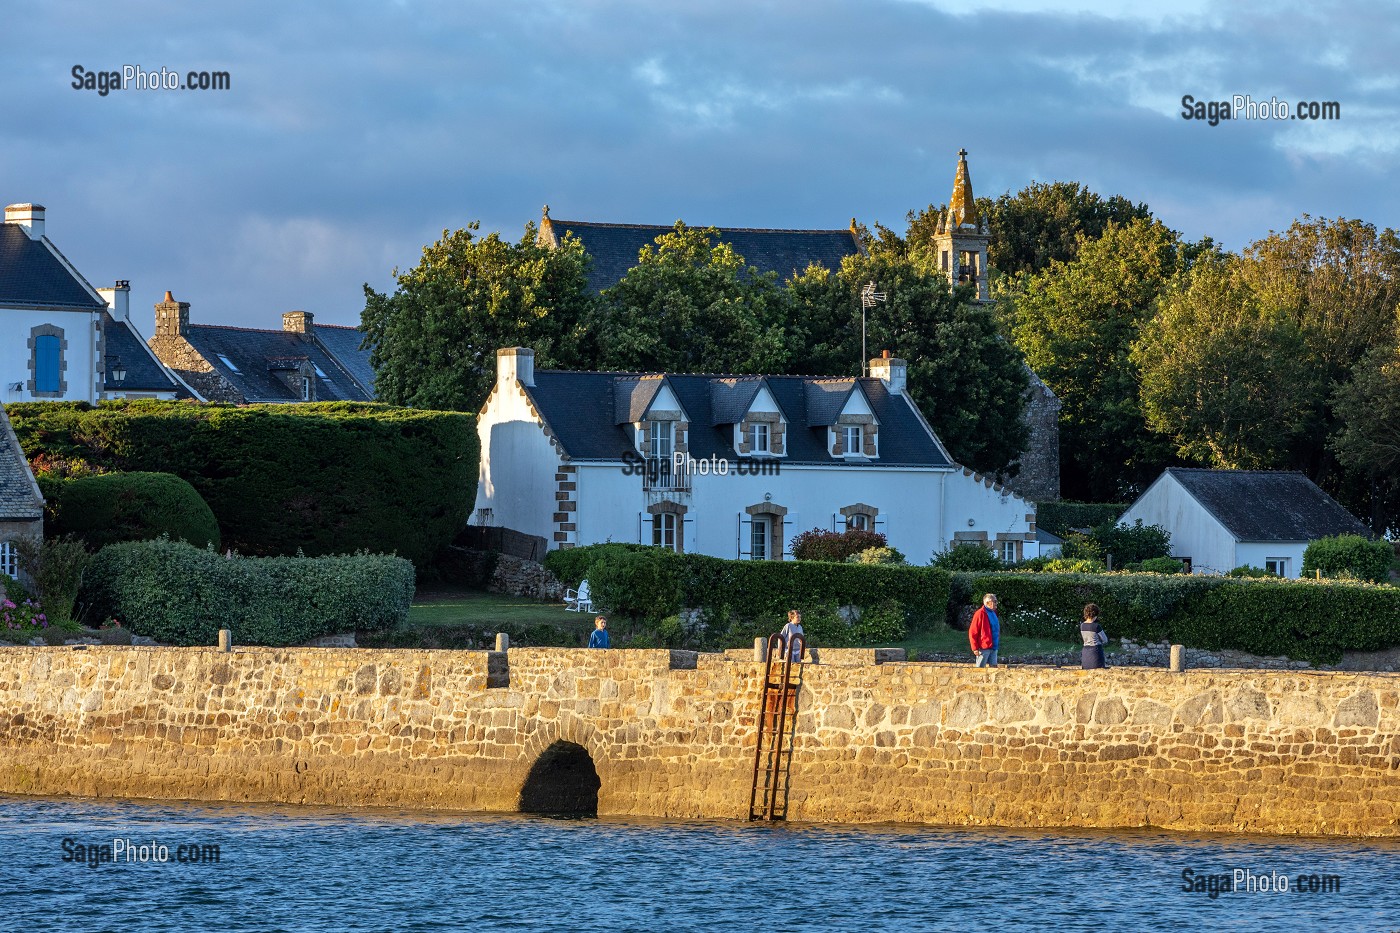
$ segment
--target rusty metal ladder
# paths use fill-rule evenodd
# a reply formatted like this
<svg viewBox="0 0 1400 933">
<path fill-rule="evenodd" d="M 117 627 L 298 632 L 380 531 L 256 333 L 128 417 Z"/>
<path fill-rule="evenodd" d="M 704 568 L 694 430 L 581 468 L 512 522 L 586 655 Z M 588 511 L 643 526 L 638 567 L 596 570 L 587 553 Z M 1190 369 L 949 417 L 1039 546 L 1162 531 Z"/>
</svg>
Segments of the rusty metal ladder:
<svg viewBox="0 0 1400 933">
<path fill-rule="evenodd" d="M 802 657 L 805 650 L 805 638 L 800 635 L 794 637 L 790 646 L 780 633 L 768 637 L 754 765 L 749 820 L 786 820 L 792 748 L 796 725 L 803 666 L 801 661 L 793 662 L 793 656 Z"/>
</svg>

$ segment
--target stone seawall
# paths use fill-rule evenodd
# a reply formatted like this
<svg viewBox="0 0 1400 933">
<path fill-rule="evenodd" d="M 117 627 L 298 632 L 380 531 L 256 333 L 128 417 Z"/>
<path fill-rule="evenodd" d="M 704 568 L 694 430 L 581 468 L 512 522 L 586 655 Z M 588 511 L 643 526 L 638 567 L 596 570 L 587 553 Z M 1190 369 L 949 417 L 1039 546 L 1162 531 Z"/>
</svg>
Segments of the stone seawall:
<svg viewBox="0 0 1400 933">
<path fill-rule="evenodd" d="M 599 813 L 688 818 L 747 816 L 762 668 L 738 653 L 514 649 L 509 652 L 334 649 L 193 649 L 93 647 L 0 649 L 0 792 L 501 810 L 516 810 L 530 768 L 558 741 L 582 746 L 597 769 Z M 944 824 L 1067 827 L 1155 826 L 1180 830 L 1400 836 L 1400 675 L 1328 672 L 1079 670 L 876 662 L 875 652 L 831 651 L 805 668 L 792 764 L 789 819 L 819 821 L 919 821 Z"/>
</svg>

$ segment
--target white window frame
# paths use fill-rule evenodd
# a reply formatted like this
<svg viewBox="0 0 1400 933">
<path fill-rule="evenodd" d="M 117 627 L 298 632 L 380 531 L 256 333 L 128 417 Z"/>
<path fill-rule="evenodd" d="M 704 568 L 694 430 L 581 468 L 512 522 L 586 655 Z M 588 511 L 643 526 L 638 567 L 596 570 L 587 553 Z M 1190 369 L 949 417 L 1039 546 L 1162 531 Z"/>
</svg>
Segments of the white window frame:
<svg viewBox="0 0 1400 933">
<path fill-rule="evenodd" d="M 0 573 L 13 579 L 19 579 L 19 553 L 13 541 L 9 540 L 0 541 Z"/>
<path fill-rule="evenodd" d="M 838 428 L 841 434 L 844 456 L 864 456 L 863 442 L 864 436 L 864 430 L 862 426 L 858 425 L 843 425 Z M 853 433 L 856 441 L 853 446 L 850 442 Z"/>
<path fill-rule="evenodd" d="M 857 512 L 846 517 L 846 530 L 872 530 L 872 521 L 870 516 L 862 512 Z"/>
<path fill-rule="evenodd" d="M 1269 572 L 1274 573 L 1281 577 L 1286 578 L 1289 576 L 1289 569 L 1290 559 L 1287 557 L 1267 557 L 1264 562 L 1264 568 Z"/>
<path fill-rule="evenodd" d="M 747 429 L 747 437 L 750 455 L 771 453 L 771 426 L 766 422 L 749 422 Z"/>
<path fill-rule="evenodd" d="M 763 516 L 755 515 L 751 520 L 750 560 L 768 560 L 772 557 L 769 553 L 770 549 L 772 523 L 772 516 Z"/>
<path fill-rule="evenodd" d="M 1018 562 L 1017 550 L 1017 542 L 1013 540 L 998 541 L 998 557 L 1004 562 L 1008 564 L 1014 564 Z"/>
<path fill-rule="evenodd" d="M 652 515 L 652 545 L 663 547 L 679 552 L 679 534 L 680 518 L 676 512 L 659 512 Z"/>
<path fill-rule="evenodd" d="M 663 460 L 669 462 L 674 451 L 675 439 L 675 423 L 670 421 L 653 421 L 650 428 L 648 446 L 649 455 L 654 459 Z M 662 442 L 664 438 L 664 451 Z"/>
</svg>

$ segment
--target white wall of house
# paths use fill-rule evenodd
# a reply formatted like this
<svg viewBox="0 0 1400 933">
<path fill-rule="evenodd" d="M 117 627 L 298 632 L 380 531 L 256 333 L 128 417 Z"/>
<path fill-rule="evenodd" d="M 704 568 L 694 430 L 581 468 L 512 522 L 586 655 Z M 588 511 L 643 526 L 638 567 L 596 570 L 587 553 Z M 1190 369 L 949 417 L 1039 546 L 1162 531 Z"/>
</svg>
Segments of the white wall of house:
<svg viewBox="0 0 1400 933">
<path fill-rule="evenodd" d="M 481 455 L 478 486 L 472 524 L 511 528 L 524 533 L 541 536 L 553 544 L 555 499 L 555 474 L 560 464 L 559 454 L 530 408 L 526 397 L 517 383 L 502 381 L 494 390 L 478 420 Z"/>
<path fill-rule="evenodd" d="M 1302 561 L 1308 542 L 1241 542 L 1235 548 L 1235 566 L 1248 565 L 1260 568 L 1267 568 L 1269 561 L 1282 558 L 1287 561 L 1284 576 L 1295 578 L 1301 577 Z"/>
<path fill-rule="evenodd" d="M 986 531 L 989 543 L 1001 534 L 1033 537 L 1026 517 L 1035 511 L 1021 499 L 1003 495 L 958 472 L 931 468 L 893 469 L 842 463 L 834 467 L 782 464 L 779 475 L 695 476 L 689 493 L 644 491 L 641 475 L 628 475 L 620 464 L 582 463 L 578 465 L 577 543 L 584 545 L 608 541 L 652 544 L 651 506 L 665 500 L 684 506 L 682 549 L 730 559 L 751 556 L 749 508 L 767 503 L 788 510 L 782 518 L 784 549 L 790 557 L 792 537 L 813 528 L 844 530 L 843 507 L 861 504 L 877 509 L 874 530 L 884 533 L 890 545 L 902 552 L 911 563 L 924 564 L 959 531 Z"/>
<path fill-rule="evenodd" d="M 1241 564 L 1236 553 L 1236 539 L 1232 533 L 1203 507 L 1169 474 L 1164 472 L 1120 518 L 1119 523 L 1131 525 L 1139 519 L 1146 525 L 1161 525 L 1171 533 L 1171 556 L 1191 559 L 1193 573 L 1222 574 Z"/>
<path fill-rule="evenodd" d="M 96 401 L 100 389 L 98 369 L 99 312 L 82 311 L 31 310 L 0 307 L 0 398 L 7 403 L 38 400 L 53 401 Z M 29 342 L 34 329 L 45 325 L 60 329 L 67 346 L 62 352 L 62 393 L 56 396 L 37 395 L 28 389 L 34 374 L 29 365 L 34 355 Z"/>
</svg>

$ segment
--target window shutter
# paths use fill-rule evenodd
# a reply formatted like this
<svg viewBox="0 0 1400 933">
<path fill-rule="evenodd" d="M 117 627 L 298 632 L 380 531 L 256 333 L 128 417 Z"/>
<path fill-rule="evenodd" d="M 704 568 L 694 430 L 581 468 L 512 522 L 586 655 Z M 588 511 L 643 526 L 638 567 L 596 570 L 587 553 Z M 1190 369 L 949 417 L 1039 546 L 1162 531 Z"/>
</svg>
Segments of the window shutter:
<svg viewBox="0 0 1400 933">
<path fill-rule="evenodd" d="M 751 558 L 752 518 L 744 513 L 737 513 L 737 540 L 736 545 L 737 559 Z"/>
<path fill-rule="evenodd" d="M 695 536 L 695 519 L 686 515 L 682 515 L 679 531 L 679 539 L 681 546 L 680 551 L 694 551 L 696 541 Z"/>
<path fill-rule="evenodd" d="M 638 514 L 637 537 L 637 544 L 645 544 L 650 543 L 648 539 L 644 539 L 643 535 L 644 525 L 644 513 L 640 512 Z"/>
<path fill-rule="evenodd" d="M 795 513 L 790 513 L 785 516 L 775 516 L 774 520 L 779 523 L 780 530 L 778 559 L 788 560 L 789 546 L 788 536 L 790 529 L 795 530 L 801 528 L 799 515 Z"/>
</svg>

